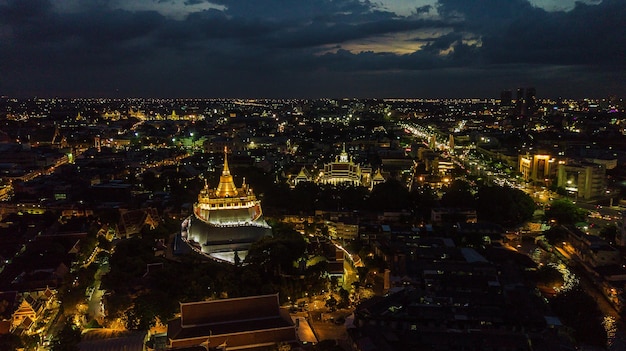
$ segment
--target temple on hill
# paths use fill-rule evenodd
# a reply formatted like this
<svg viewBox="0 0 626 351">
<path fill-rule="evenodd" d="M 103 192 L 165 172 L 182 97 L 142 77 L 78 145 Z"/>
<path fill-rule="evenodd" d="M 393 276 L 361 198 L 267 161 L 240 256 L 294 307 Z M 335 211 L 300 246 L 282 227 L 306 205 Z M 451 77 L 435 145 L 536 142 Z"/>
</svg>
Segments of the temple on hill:
<svg viewBox="0 0 626 351">
<path fill-rule="evenodd" d="M 189 244 L 194 250 L 218 260 L 232 262 L 243 261 L 251 244 L 266 236 L 271 236 L 271 228 L 264 220 L 260 202 L 256 197 L 251 188 L 244 181 L 240 188 L 236 187 L 228 166 L 227 152 L 225 148 L 223 169 L 217 189 L 210 189 L 206 180 L 204 188 L 198 194 L 198 200 L 193 206 L 193 214 L 183 221 L 181 231 L 181 238 Z"/>
</svg>

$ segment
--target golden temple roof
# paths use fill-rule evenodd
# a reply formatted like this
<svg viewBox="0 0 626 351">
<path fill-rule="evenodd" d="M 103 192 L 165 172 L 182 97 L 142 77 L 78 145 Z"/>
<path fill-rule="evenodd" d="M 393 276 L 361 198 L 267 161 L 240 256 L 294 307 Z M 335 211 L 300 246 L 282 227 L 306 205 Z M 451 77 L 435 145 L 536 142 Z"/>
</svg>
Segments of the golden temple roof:
<svg viewBox="0 0 626 351">
<path fill-rule="evenodd" d="M 380 170 L 380 168 L 379 168 L 373 178 L 373 180 L 378 181 L 385 181 L 385 179 Z"/>
<path fill-rule="evenodd" d="M 224 153 L 224 166 L 220 180 L 215 192 L 216 197 L 223 198 L 231 197 L 235 197 L 239 194 L 235 185 L 233 178 L 229 170 L 227 158 L 227 149 L 225 146 Z"/>
</svg>

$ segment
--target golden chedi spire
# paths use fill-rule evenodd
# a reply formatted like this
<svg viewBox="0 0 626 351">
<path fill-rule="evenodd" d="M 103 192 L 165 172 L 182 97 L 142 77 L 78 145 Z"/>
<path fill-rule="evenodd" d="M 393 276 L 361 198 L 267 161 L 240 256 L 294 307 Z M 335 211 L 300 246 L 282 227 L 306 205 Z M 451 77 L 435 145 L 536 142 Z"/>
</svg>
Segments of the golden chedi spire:
<svg viewBox="0 0 626 351">
<path fill-rule="evenodd" d="M 227 149 L 225 146 L 224 151 L 224 166 L 220 180 L 215 192 L 216 197 L 224 198 L 231 197 L 236 197 L 238 193 L 236 186 L 235 186 L 233 178 L 229 170 L 227 158 Z"/>
</svg>

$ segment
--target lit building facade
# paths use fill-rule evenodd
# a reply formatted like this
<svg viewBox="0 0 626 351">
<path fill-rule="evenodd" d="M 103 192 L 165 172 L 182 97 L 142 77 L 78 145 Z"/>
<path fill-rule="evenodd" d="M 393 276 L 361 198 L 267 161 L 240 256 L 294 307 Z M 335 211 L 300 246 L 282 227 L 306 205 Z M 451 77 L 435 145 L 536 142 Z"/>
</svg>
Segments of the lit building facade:
<svg viewBox="0 0 626 351">
<path fill-rule="evenodd" d="M 519 155 L 519 171 L 525 181 L 545 183 L 556 173 L 556 160 L 549 155 Z"/>
<path fill-rule="evenodd" d="M 342 184 L 348 184 L 356 186 L 362 186 L 371 187 L 371 171 L 364 171 L 359 164 L 353 162 L 352 157 L 346 152 L 344 143 L 342 151 L 339 156 L 336 156 L 334 161 L 324 165 L 324 170 L 319 174 L 318 183 L 325 184 L 331 184 L 335 185 Z"/>
<path fill-rule="evenodd" d="M 224 160 L 224 167 L 217 188 L 211 190 L 206 182 L 198 197 L 198 201 L 193 205 L 193 214 L 183 221 L 181 231 L 181 238 L 197 251 L 216 259 L 233 263 L 237 261 L 235 254 L 243 261 L 251 244 L 266 236 L 271 236 L 271 228 L 264 220 L 260 202 L 256 197 L 251 188 L 244 182 L 240 188 L 236 187 L 228 166 L 227 156 L 225 151 Z"/>
<path fill-rule="evenodd" d="M 605 194 L 606 182 L 606 170 L 604 165 L 598 164 L 591 164 L 569 165 L 560 164 L 558 167 L 558 186 L 564 188 L 570 193 L 575 194 L 576 198 L 589 199 L 601 196 Z"/>
<path fill-rule="evenodd" d="M 302 167 L 299 173 L 295 177 L 291 183 L 293 186 L 297 186 L 298 184 L 311 181 L 311 177 L 305 168 L 306 167 Z"/>
</svg>

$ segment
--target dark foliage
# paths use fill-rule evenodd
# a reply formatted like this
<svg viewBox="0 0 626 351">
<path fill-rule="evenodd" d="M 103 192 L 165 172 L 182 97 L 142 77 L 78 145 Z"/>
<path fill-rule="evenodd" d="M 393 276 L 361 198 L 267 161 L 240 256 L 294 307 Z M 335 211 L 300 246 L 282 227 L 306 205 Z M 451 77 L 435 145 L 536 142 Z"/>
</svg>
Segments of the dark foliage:
<svg viewBox="0 0 626 351">
<path fill-rule="evenodd" d="M 480 220 L 482 220 L 509 226 L 521 223 L 532 218 L 536 205 L 529 195 L 518 189 L 508 187 L 494 186 L 481 186 L 475 196 L 477 213 Z"/>
<path fill-rule="evenodd" d="M 78 328 L 70 322 L 66 321 L 65 325 L 53 339 L 52 338 L 51 347 L 52 351 L 78 351 L 79 349 L 78 344 L 81 339 L 81 332 L 79 328 Z"/>
<path fill-rule="evenodd" d="M 559 295 L 550 300 L 550 305 L 555 313 L 561 318 L 564 323 L 574 329 L 574 336 L 578 342 L 601 347 L 606 347 L 607 336 L 602 323 L 603 314 L 602 314 L 593 298 L 580 288 L 577 288 Z"/>
<path fill-rule="evenodd" d="M 567 199 L 556 199 L 551 203 L 549 208 L 545 212 L 545 220 L 555 220 L 559 224 L 576 224 L 574 223 L 585 221 L 587 213 L 587 211 L 583 209 L 578 208 L 573 202 Z"/>
</svg>

